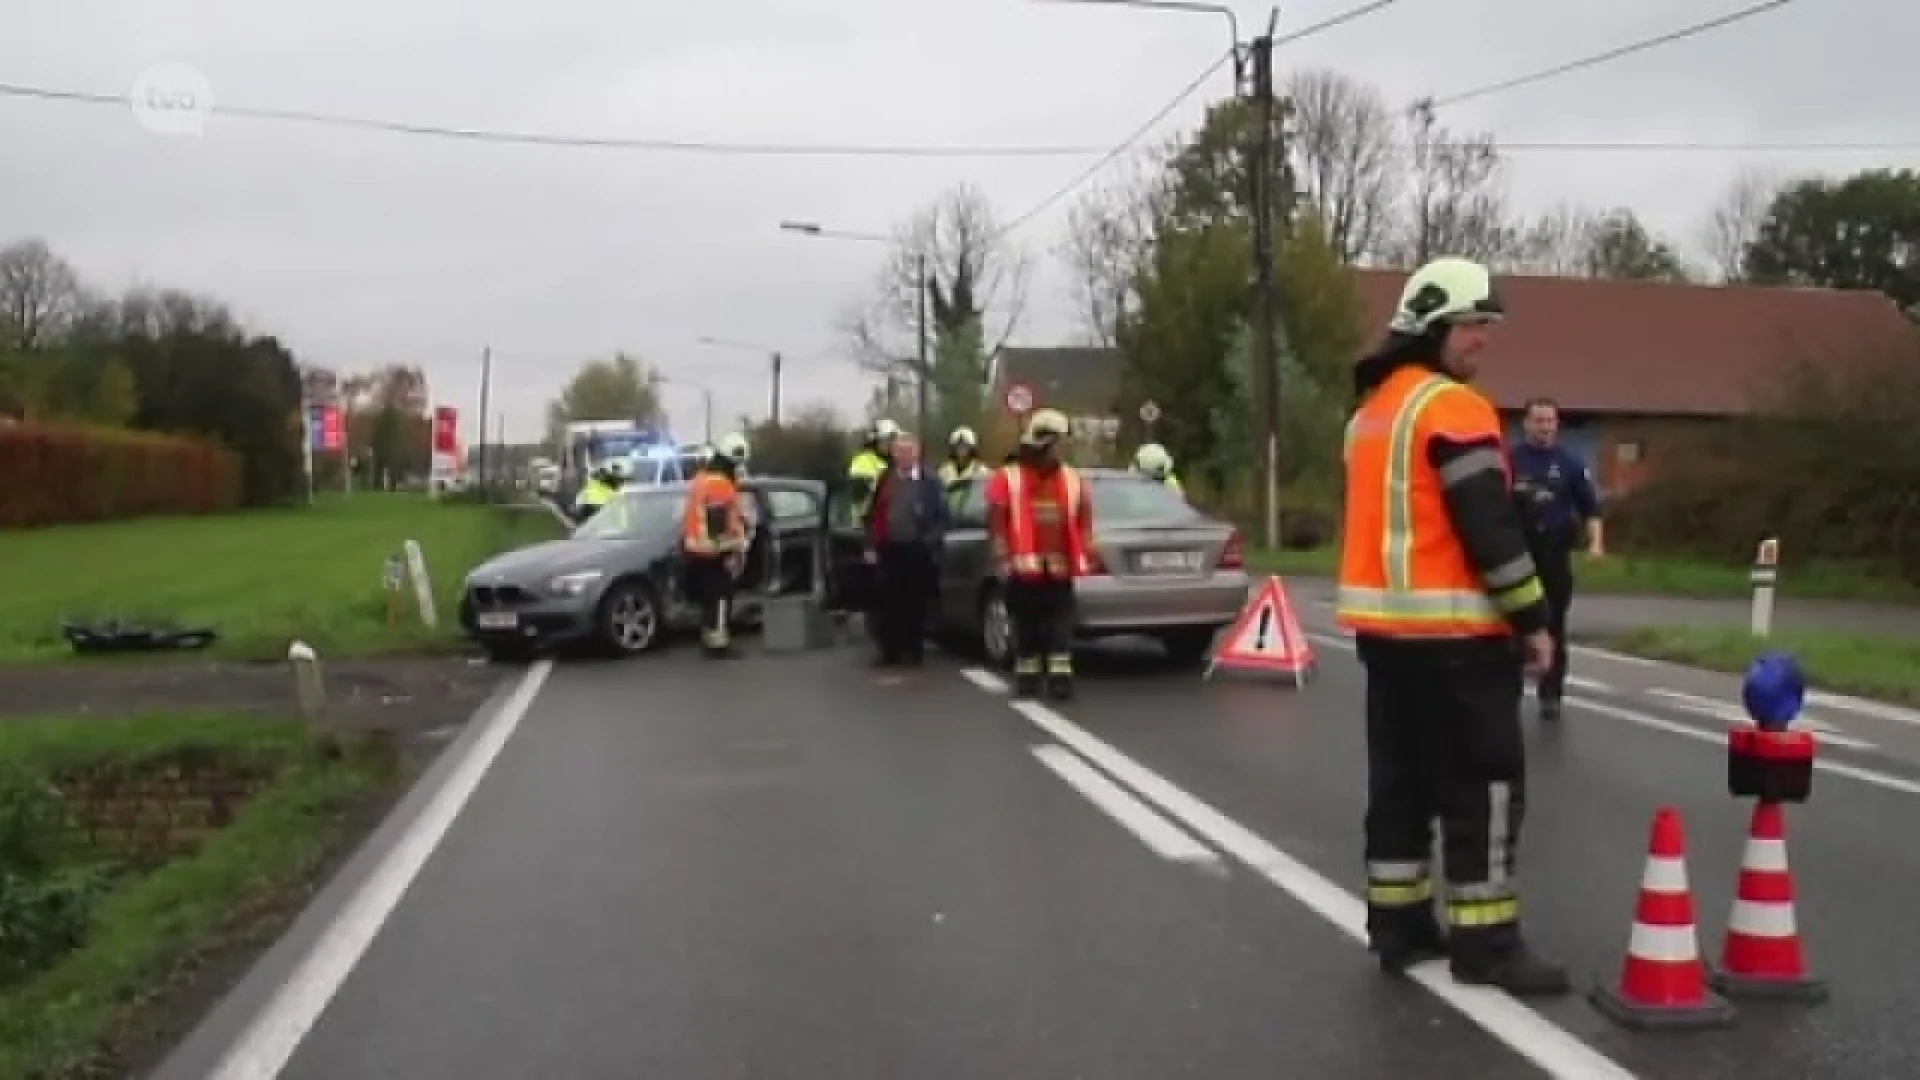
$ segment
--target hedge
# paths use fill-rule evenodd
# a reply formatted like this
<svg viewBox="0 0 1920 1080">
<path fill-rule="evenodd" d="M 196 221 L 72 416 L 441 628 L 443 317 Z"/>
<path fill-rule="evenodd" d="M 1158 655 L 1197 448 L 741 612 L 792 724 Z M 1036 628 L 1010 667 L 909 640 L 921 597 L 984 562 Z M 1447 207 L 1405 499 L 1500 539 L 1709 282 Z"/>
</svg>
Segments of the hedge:
<svg viewBox="0 0 1920 1080">
<path fill-rule="evenodd" d="M 18 424 L 0 428 L 0 529 L 101 521 L 152 515 L 220 513 L 238 508 L 242 492 L 242 470 L 239 456 L 216 445 L 195 439 L 142 432 L 81 427 Z"/>
</svg>

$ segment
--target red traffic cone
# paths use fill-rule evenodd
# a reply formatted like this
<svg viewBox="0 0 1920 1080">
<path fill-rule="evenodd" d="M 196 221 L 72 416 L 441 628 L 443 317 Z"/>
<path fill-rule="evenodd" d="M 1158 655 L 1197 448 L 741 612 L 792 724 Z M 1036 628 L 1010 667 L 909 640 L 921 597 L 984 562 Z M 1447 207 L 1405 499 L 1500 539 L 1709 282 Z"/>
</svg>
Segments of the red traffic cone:
<svg viewBox="0 0 1920 1080">
<path fill-rule="evenodd" d="M 1787 856 L 1784 809 L 1777 803 L 1759 802 L 1755 805 L 1719 965 L 1710 975 L 1713 986 L 1726 995 L 1817 1002 L 1826 1000 L 1826 984 L 1808 971 L 1796 923 L 1793 882 Z"/>
<path fill-rule="evenodd" d="M 1589 997 L 1597 1009 L 1617 1023 L 1637 1029 L 1679 1029 L 1723 1026 L 1734 1019 L 1734 1007 L 1708 989 L 1705 966 L 1699 954 L 1692 899 L 1686 873 L 1684 833 L 1677 810 L 1662 807 L 1655 814 L 1633 927 L 1617 990 L 1598 983 Z"/>
</svg>

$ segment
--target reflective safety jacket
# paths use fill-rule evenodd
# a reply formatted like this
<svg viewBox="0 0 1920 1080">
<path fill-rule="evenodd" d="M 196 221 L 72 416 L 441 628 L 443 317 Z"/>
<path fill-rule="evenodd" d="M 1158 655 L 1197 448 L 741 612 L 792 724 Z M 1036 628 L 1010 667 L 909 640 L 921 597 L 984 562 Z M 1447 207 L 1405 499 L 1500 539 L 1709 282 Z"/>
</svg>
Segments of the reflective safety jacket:
<svg viewBox="0 0 1920 1080">
<path fill-rule="evenodd" d="M 865 521 L 878 482 L 887 465 L 886 459 L 869 446 L 857 452 L 850 461 L 847 473 L 851 507 L 855 521 Z"/>
<path fill-rule="evenodd" d="M 938 471 L 939 479 L 944 486 L 950 489 L 964 485 L 986 472 L 986 468 L 977 458 L 970 458 L 963 467 L 950 458 L 941 465 Z"/>
<path fill-rule="evenodd" d="M 1408 638 L 1473 638 L 1532 632 L 1546 625 L 1544 596 L 1513 501 L 1501 423 L 1493 405 L 1471 387 L 1415 364 L 1391 373 L 1360 406 L 1349 423 L 1346 440 L 1346 496 L 1343 549 L 1337 594 L 1337 619 L 1342 626 L 1359 633 Z"/>
<path fill-rule="evenodd" d="M 1136 469 L 1136 474 L 1160 483 L 1176 494 L 1184 496 L 1184 488 L 1176 473 L 1170 469 L 1165 473 L 1157 477 L 1152 474 Z"/>
<path fill-rule="evenodd" d="M 1015 578 L 1071 578 L 1092 573 L 1092 513 L 1085 481 L 1075 469 L 1063 463 L 1053 472 L 1044 472 L 1023 463 L 996 469 L 988 481 L 989 528 L 996 555 L 1004 561 Z"/>
<path fill-rule="evenodd" d="M 604 505 L 612 499 L 616 493 L 615 488 L 596 477 L 590 477 L 582 487 L 576 498 L 576 506 L 581 509 L 596 509 Z"/>
<path fill-rule="evenodd" d="M 747 531 L 738 489 L 729 477 L 718 471 L 704 471 L 693 480 L 684 510 L 682 530 L 683 546 L 687 554 L 707 557 L 744 551 L 747 541 Z"/>
</svg>

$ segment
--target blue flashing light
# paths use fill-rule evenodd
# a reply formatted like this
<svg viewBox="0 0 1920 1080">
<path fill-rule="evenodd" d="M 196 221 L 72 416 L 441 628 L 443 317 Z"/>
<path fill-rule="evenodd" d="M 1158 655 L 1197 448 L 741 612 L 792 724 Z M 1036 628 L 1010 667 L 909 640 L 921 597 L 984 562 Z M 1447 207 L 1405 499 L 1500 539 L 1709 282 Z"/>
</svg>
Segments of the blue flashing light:
<svg viewBox="0 0 1920 1080">
<path fill-rule="evenodd" d="M 1786 652 L 1768 652 L 1757 658 L 1748 669 L 1742 685 L 1742 702 L 1749 716 L 1763 731 L 1785 731 L 1803 711 L 1807 691 L 1804 675 L 1797 661 Z"/>
</svg>

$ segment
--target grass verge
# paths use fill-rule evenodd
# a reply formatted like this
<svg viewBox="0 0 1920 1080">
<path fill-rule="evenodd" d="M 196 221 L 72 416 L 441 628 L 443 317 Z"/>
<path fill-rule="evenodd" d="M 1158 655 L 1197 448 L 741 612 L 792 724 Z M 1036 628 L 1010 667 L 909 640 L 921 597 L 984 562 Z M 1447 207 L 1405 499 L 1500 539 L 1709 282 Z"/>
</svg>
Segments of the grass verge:
<svg viewBox="0 0 1920 1080">
<path fill-rule="evenodd" d="M 1750 598 L 1749 567 L 1711 564 L 1681 560 L 1613 555 L 1599 560 L 1575 557 L 1581 593 L 1709 598 Z M 1811 564 L 1785 567 L 1780 578 L 1779 592 L 1782 597 L 1901 604 L 1920 604 L 1920 587 L 1878 576 L 1845 565 Z M 1299 551 L 1261 549 L 1248 554 L 1249 567 L 1261 572 L 1312 577 L 1333 577 L 1337 572 L 1340 552 L 1332 546 Z"/>
<path fill-rule="evenodd" d="M 460 583 L 472 566 L 507 548 L 560 535 L 558 525 L 545 509 L 445 503 L 410 494 L 364 494 L 325 500 L 313 507 L 198 518 L 171 518 L 0 533 L 0 566 L 7 567 L 8 597 L 0 616 L 0 662 L 39 662 L 71 654 L 58 629 L 62 618 L 93 620 L 109 618 L 210 627 L 219 633 L 216 655 L 252 659 L 281 658 L 290 639 L 302 638 L 326 654 L 356 655 L 446 646 L 458 641 L 454 618 Z M 422 545 L 441 620 L 436 631 L 422 627 L 409 590 L 397 625 L 389 626 L 383 576 L 387 558 L 400 553 L 409 538 Z"/>
<path fill-rule="evenodd" d="M 1775 649 L 1789 652 L 1799 660 L 1811 684 L 1821 689 L 1920 706 L 1920 641 L 1902 637 L 1812 631 L 1782 632 L 1760 643 L 1745 630 L 1725 628 L 1644 627 L 1606 638 L 1605 645 L 1623 652 L 1731 672 L 1743 672 L 1759 653 Z"/>
<path fill-rule="evenodd" d="M 174 715 L 108 719 L 32 719 L 0 722 L 0 755 L 12 754 L 50 775 L 91 765 L 109 770 L 181 750 L 273 760 L 277 769 L 224 827 L 207 833 L 182 853 L 150 869 L 118 873 L 92 912 L 83 944 L 38 973 L 0 990 L 0 1076 L 30 1080 L 73 1080 L 126 1073 L 123 1046 L 149 1038 L 154 1012 L 166 1006 L 168 992 L 189 984 L 198 960 L 238 929 L 298 899 L 346 836 L 352 812 L 390 794 L 403 773 L 392 746 L 364 736 L 346 743 L 340 753 L 320 754 L 299 723 L 210 715 Z"/>
</svg>

